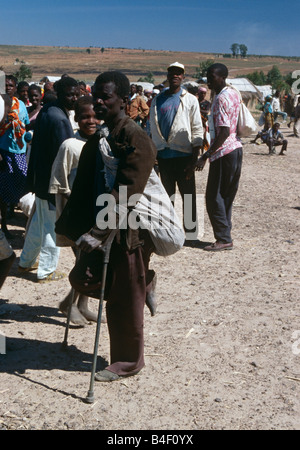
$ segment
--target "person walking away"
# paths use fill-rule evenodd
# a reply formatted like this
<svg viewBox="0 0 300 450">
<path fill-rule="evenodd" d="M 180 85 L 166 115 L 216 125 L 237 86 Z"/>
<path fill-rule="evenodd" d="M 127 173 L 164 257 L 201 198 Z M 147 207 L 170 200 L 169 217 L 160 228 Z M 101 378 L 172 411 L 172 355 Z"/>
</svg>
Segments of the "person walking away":
<svg viewBox="0 0 300 450">
<path fill-rule="evenodd" d="M 27 272 L 37 269 L 37 282 L 57 281 L 66 275 L 56 271 L 60 252 L 60 248 L 56 246 L 55 222 L 56 220 L 55 195 L 48 192 L 52 166 L 60 146 L 65 140 L 75 136 L 69 118 L 69 111 L 72 111 L 79 94 L 78 82 L 70 77 L 63 77 L 57 83 L 57 101 L 44 106 L 37 117 L 32 144 L 28 170 L 28 191 L 35 194 L 35 210 L 28 227 L 19 263 L 19 272 Z M 37 264 L 38 255 L 39 259 Z"/>
<path fill-rule="evenodd" d="M 206 192 L 206 207 L 213 230 L 216 242 L 205 247 L 204 250 L 209 251 L 214 251 L 229 250 L 233 248 L 233 244 L 231 234 L 232 224 L 231 219 L 233 202 L 237 192 L 241 173 L 242 161 L 242 145 L 236 134 L 240 105 L 239 93 L 225 84 L 228 76 L 228 70 L 226 66 L 222 64 L 216 63 L 209 67 L 207 73 L 207 83 L 209 88 L 215 92 L 215 95 L 211 109 L 212 113 L 212 119 L 210 129 L 212 140 L 210 147 L 199 159 L 197 163 L 196 170 L 203 170 L 207 159 L 209 158 L 210 164 Z"/>
</svg>

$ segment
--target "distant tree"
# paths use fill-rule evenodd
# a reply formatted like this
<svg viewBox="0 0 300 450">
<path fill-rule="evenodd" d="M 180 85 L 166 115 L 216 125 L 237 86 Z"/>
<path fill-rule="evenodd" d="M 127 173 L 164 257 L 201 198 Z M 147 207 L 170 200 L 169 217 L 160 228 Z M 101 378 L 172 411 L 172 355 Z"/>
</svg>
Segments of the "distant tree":
<svg viewBox="0 0 300 450">
<path fill-rule="evenodd" d="M 89 55 L 91 52 L 90 48 L 89 47 L 87 50 L 86 48 L 86 51 Z"/>
<path fill-rule="evenodd" d="M 266 75 L 262 72 L 264 71 L 257 72 L 259 71 L 255 71 L 255 72 L 244 75 L 242 76 L 248 78 L 252 83 L 258 86 L 262 86 L 267 84 L 267 80 Z"/>
<path fill-rule="evenodd" d="M 100 51 L 102 52 L 100 53 L 104 53 L 105 49 L 103 46 Z"/>
<path fill-rule="evenodd" d="M 233 57 L 237 58 L 237 57 L 239 53 L 240 47 L 238 43 L 233 43 L 230 48 L 231 52 L 232 50 Z"/>
<path fill-rule="evenodd" d="M 146 82 L 151 83 L 155 85 L 155 80 L 153 75 L 150 71 L 145 77 L 141 77 L 137 80 L 141 82 Z"/>
<path fill-rule="evenodd" d="M 291 87 L 295 81 L 295 78 L 293 77 L 293 73 L 291 72 L 284 77 L 284 81 Z"/>
<path fill-rule="evenodd" d="M 32 77 L 32 72 L 31 68 L 24 64 L 25 65 L 21 65 L 19 69 L 14 75 L 18 80 L 19 81 L 24 81 L 27 79 L 31 79 Z"/>
<path fill-rule="evenodd" d="M 268 84 L 271 84 L 273 89 L 279 89 L 279 85 L 282 84 L 283 80 L 282 74 L 281 74 L 279 69 L 275 64 L 267 74 L 267 80 Z"/>
<path fill-rule="evenodd" d="M 288 78 L 282 76 L 282 75 L 279 69 L 276 65 L 274 65 L 267 75 L 267 82 L 272 85 L 273 90 L 277 90 L 282 91 L 284 90 L 289 91 L 290 87 Z"/>
<path fill-rule="evenodd" d="M 209 59 L 199 63 L 199 67 L 196 70 L 194 77 L 198 79 L 206 76 L 207 74 L 207 70 L 213 63 L 214 65 L 214 60 L 210 59 Z"/>
<path fill-rule="evenodd" d="M 246 45 L 244 44 L 240 44 L 239 47 L 240 53 L 242 58 L 245 58 L 247 54 L 248 49 Z"/>
</svg>

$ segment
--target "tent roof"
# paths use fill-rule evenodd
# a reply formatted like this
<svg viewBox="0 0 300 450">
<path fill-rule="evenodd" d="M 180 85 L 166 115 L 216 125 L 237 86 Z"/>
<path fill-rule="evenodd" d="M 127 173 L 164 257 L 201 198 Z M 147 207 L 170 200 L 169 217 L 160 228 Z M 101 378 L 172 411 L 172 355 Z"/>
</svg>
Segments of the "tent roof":
<svg viewBox="0 0 300 450">
<path fill-rule="evenodd" d="M 152 91 L 154 87 L 154 84 L 148 82 L 144 82 L 136 81 L 138 82 L 133 82 L 129 83 L 132 85 L 133 84 L 139 85 L 143 87 L 143 90 L 148 90 Z"/>
<path fill-rule="evenodd" d="M 260 91 L 264 98 L 268 95 L 272 95 L 272 86 L 270 85 L 265 85 L 263 86 L 256 86 L 259 91 Z"/>
<path fill-rule="evenodd" d="M 257 88 L 251 81 L 246 78 L 239 78 L 229 79 L 229 78 L 225 81 L 227 81 L 227 83 L 233 86 L 239 90 L 241 92 L 249 92 L 258 93 L 258 89 Z"/>
<path fill-rule="evenodd" d="M 43 79 L 48 79 L 50 83 L 51 82 L 55 82 L 61 79 L 61 77 L 57 76 L 53 76 L 47 75 L 43 77 L 40 81 L 45 80 Z"/>
</svg>

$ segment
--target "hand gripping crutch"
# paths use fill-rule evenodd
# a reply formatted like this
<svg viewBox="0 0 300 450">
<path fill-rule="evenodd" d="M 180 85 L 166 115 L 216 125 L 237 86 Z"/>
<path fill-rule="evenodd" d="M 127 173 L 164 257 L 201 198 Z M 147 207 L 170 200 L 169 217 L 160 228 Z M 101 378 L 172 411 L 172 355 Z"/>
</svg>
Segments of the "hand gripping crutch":
<svg viewBox="0 0 300 450">
<path fill-rule="evenodd" d="M 107 273 L 107 269 L 109 261 L 111 247 L 114 239 L 119 229 L 117 226 L 116 229 L 112 230 L 110 234 L 106 240 L 103 244 L 99 249 L 103 252 L 103 263 L 102 280 L 101 285 L 100 298 L 98 310 L 97 324 L 95 337 L 93 359 L 92 368 L 90 381 L 90 385 L 86 399 L 85 399 L 87 403 L 94 403 L 94 381 L 96 369 L 98 352 L 99 341 L 101 321 L 103 304 L 105 292 L 106 277 Z"/>
</svg>

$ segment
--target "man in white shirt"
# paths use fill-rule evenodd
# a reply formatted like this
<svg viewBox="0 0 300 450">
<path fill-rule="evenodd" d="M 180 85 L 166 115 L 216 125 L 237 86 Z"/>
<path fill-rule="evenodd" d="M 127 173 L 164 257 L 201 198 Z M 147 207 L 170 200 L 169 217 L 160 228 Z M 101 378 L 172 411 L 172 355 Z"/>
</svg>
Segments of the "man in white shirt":
<svg viewBox="0 0 300 450">
<path fill-rule="evenodd" d="M 287 113 L 281 111 L 280 100 L 280 92 L 278 91 L 276 91 L 273 97 L 271 105 L 273 110 L 274 117 L 274 121 L 276 121 L 277 117 L 279 116 L 283 117 L 283 122 L 286 122 L 287 117 Z"/>
<path fill-rule="evenodd" d="M 152 100 L 150 111 L 150 130 L 152 139 L 158 151 L 157 159 L 162 182 L 168 194 L 172 198 L 175 194 L 177 184 L 183 201 L 184 223 L 187 239 L 193 240 L 197 238 L 197 221 L 195 175 L 194 171 L 203 142 L 203 129 L 198 99 L 181 87 L 185 72 L 185 67 L 177 61 L 168 67 L 168 74 L 169 88 L 163 91 Z M 187 211 L 186 205 L 188 196 L 191 201 L 191 211 Z"/>
</svg>

